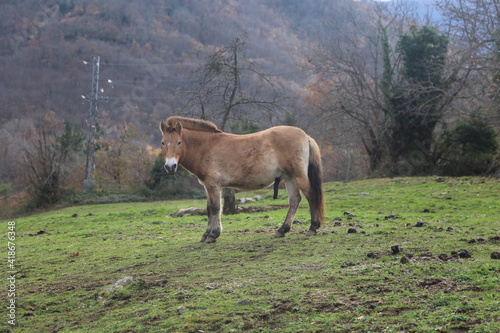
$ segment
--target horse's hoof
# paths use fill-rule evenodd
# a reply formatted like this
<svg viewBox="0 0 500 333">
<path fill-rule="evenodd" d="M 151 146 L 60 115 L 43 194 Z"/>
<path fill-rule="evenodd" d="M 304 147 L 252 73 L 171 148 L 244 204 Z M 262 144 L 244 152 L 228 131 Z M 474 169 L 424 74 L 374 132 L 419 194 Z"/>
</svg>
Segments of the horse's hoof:
<svg viewBox="0 0 500 333">
<path fill-rule="evenodd" d="M 208 243 L 214 243 L 216 242 L 216 238 L 210 237 L 206 237 L 206 240 L 203 242 Z"/>
<path fill-rule="evenodd" d="M 201 240 L 199 241 L 201 242 L 205 242 L 207 238 L 207 236 L 202 236 Z"/>
<path fill-rule="evenodd" d="M 286 235 L 285 234 L 277 231 L 274 235 L 275 238 L 282 238 Z"/>
</svg>

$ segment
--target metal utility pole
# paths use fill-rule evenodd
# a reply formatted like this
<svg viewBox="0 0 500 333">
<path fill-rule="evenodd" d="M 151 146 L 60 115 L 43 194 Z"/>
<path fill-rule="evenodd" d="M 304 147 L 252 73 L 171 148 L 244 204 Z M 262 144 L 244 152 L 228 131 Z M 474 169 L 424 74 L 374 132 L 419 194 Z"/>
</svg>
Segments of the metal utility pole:
<svg viewBox="0 0 500 333">
<path fill-rule="evenodd" d="M 99 78 L 100 56 L 94 56 L 93 60 L 92 81 L 92 88 L 90 98 L 90 104 L 88 124 L 87 154 L 86 159 L 86 176 L 84 182 L 84 186 L 85 190 L 89 191 L 93 189 L 94 183 L 95 155 L 96 151 L 97 129 L 97 124 L 96 120 L 97 116 L 97 104 L 99 97 L 99 91 L 98 86 L 99 82 Z"/>
</svg>

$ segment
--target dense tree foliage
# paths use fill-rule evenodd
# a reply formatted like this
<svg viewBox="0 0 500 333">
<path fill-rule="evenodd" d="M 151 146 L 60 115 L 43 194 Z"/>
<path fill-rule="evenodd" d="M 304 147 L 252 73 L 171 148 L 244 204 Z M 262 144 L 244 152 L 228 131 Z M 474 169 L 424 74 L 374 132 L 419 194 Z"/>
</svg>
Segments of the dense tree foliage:
<svg viewBox="0 0 500 333">
<path fill-rule="evenodd" d="M 495 159 L 498 153 L 498 149 L 497 134 L 491 125 L 479 118 L 474 117 L 462 120 L 452 131 L 446 131 L 443 135 L 443 140 L 441 150 L 441 159 L 439 167 L 440 172 L 444 174 L 453 176 L 470 175 L 479 175 L 491 172 L 495 165 Z"/>
<path fill-rule="evenodd" d="M 390 147 L 393 168 L 393 172 L 413 175 L 433 173 L 435 159 L 433 155 L 434 131 L 444 114 L 443 101 L 448 84 L 444 72 L 448 42 L 446 37 L 438 33 L 437 29 L 425 26 L 420 29 L 413 25 L 409 33 L 402 35 L 398 43 L 397 48 L 402 60 L 401 73 L 397 82 L 393 82 L 387 107 L 391 118 Z M 402 165 L 405 170 L 398 170 L 398 165 Z"/>
</svg>

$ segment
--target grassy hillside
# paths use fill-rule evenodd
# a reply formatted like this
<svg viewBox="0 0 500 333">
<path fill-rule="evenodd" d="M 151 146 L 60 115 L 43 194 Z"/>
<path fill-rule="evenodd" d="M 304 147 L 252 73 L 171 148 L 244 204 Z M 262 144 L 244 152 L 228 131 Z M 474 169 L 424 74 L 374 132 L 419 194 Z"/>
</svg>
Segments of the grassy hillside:
<svg viewBox="0 0 500 333">
<path fill-rule="evenodd" d="M 286 209 L 268 210 L 223 217 L 224 232 L 215 244 L 198 243 L 206 224 L 204 216 L 170 218 L 171 213 L 188 206 L 205 207 L 205 201 L 181 201 L 72 207 L 16 220 L 16 332 L 437 332 L 500 332 L 500 261 L 490 258 L 491 252 L 500 251 L 500 180 L 469 178 L 436 180 L 432 178 L 403 178 L 325 184 L 328 221 L 318 236 L 310 237 L 303 235 L 309 224 L 307 205 L 303 200 L 291 233 L 279 240 L 271 237 L 284 218 Z M 258 191 L 264 200 L 244 206 L 286 205 L 286 192 L 281 190 L 279 199 L 272 200 L 272 190 Z M 111 288 L 115 282 L 129 276 L 133 282 L 121 288 Z M 3 316 L 0 332 L 9 332 L 8 318 Z M 3 240 L 7 243 L 8 223 L 3 221 Z M 2 292 L 2 304 L 8 304 L 7 293 Z M 240 193 L 239 197 L 249 197 L 250 193 Z"/>
</svg>

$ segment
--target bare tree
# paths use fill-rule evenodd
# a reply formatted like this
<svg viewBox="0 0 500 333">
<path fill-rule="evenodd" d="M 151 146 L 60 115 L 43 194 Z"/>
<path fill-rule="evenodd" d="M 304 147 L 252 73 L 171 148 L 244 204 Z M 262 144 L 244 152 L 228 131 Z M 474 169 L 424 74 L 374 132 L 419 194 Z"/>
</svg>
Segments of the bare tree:
<svg viewBox="0 0 500 333">
<path fill-rule="evenodd" d="M 464 86 L 462 93 L 452 106 L 463 114 L 468 109 L 470 113 L 481 107 L 484 116 L 498 125 L 499 117 L 498 101 L 500 100 L 500 82 L 498 78 L 500 71 L 500 58 L 499 54 L 500 42 L 500 2 L 496 0 L 439 0 L 438 4 L 445 18 L 442 25 L 442 30 L 445 30 L 450 41 L 452 53 L 448 58 L 455 63 L 455 71 L 453 75 L 459 76 Z M 463 75 L 464 72 L 469 75 Z"/>
<path fill-rule="evenodd" d="M 349 146 L 361 146 L 367 152 L 369 169 L 372 173 L 377 170 L 385 158 L 386 143 L 389 127 L 389 118 L 385 103 L 387 98 L 383 88 L 384 62 L 383 53 L 384 47 L 388 50 L 394 49 L 397 38 L 409 25 L 411 21 L 410 14 L 412 9 L 397 2 L 394 8 L 381 3 L 376 3 L 369 11 L 356 3 L 352 3 L 344 9 L 346 14 L 343 20 L 325 22 L 330 32 L 315 48 L 316 52 L 313 63 L 313 70 L 321 83 L 319 93 L 324 95 L 319 116 L 323 118 L 325 124 L 342 124 L 341 128 L 333 128 L 328 131 L 348 132 L 356 136 L 349 138 Z M 390 61 L 395 68 L 400 60 L 393 53 L 387 52 L 386 56 L 390 57 Z"/>
<path fill-rule="evenodd" d="M 195 112 L 200 118 L 214 120 L 222 130 L 226 129 L 228 122 L 231 118 L 241 118 L 242 115 L 257 114 L 260 119 L 263 113 L 271 117 L 286 112 L 286 104 L 288 99 L 285 95 L 281 86 L 275 81 L 271 75 L 265 73 L 252 61 L 245 57 L 245 43 L 247 35 L 237 37 L 228 45 L 218 50 L 209 57 L 208 61 L 197 70 L 196 74 L 199 78 L 195 90 L 190 92 L 191 97 L 188 106 L 198 108 L 200 112 Z"/>
<path fill-rule="evenodd" d="M 228 46 L 222 48 L 211 55 L 207 63 L 200 67 L 197 71 L 199 78 L 196 89 L 190 93 L 191 97 L 189 106 L 199 108 L 199 112 L 195 113 L 202 119 L 207 119 L 219 124 L 220 130 L 225 130 L 230 119 L 245 117 L 250 118 L 252 114 L 260 119 L 264 115 L 271 119 L 280 113 L 287 112 L 285 105 L 287 99 L 284 94 L 282 87 L 272 80 L 272 76 L 264 73 L 251 61 L 245 57 L 245 41 L 248 36 L 236 37 Z M 230 189 L 224 189 L 223 193 L 224 201 L 223 214 L 236 214 L 235 190 Z"/>
<path fill-rule="evenodd" d="M 66 123 L 64 131 L 60 136 L 49 131 L 43 124 L 38 127 L 36 136 L 30 143 L 29 147 L 25 149 L 23 162 L 21 166 L 23 170 L 24 182 L 25 187 L 37 207 L 56 202 L 64 190 L 64 177 L 69 174 L 71 168 L 71 164 L 76 152 L 81 151 L 84 137 L 80 132 L 74 130 L 70 124 Z"/>
</svg>

